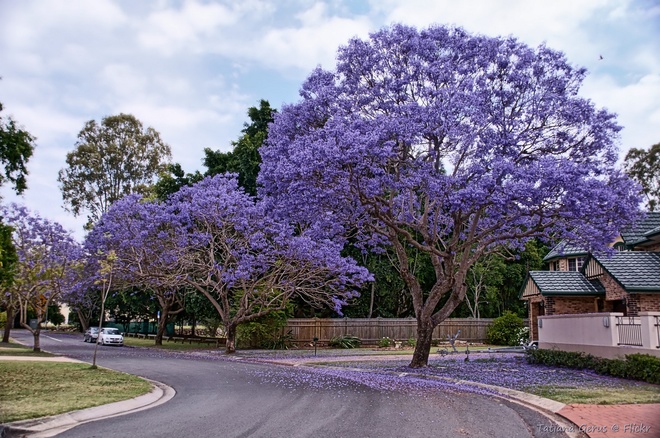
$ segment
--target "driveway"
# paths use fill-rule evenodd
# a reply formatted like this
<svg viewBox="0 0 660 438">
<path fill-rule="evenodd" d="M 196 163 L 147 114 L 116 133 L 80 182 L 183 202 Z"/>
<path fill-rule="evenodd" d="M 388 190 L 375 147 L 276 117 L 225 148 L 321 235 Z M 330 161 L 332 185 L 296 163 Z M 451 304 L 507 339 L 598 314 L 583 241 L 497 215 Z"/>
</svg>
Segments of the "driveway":
<svg viewBox="0 0 660 438">
<path fill-rule="evenodd" d="M 198 357 L 180 353 L 158 352 L 150 349 L 122 347 L 99 347 L 98 365 L 164 382 L 176 390 L 176 396 L 167 403 L 148 410 L 80 425 L 58 436 L 65 437 L 247 437 L 481 437 L 558 437 L 557 425 L 542 414 L 512 402 L 480 394 L 454 392 L 432 384 L 407 384 L 406 377 L 388 376 L 374 376 L 369 383 L 338 374 L 326 374 L 294 367 Z M 82 335 L 43 334 L 42 349 L 86 361 L 91 361 L 94 345 L 82 342 Z M 25 331 L 16 330 L 11 335 L 16 339 L 31 346 L 31 336 Z"/>
</svg>

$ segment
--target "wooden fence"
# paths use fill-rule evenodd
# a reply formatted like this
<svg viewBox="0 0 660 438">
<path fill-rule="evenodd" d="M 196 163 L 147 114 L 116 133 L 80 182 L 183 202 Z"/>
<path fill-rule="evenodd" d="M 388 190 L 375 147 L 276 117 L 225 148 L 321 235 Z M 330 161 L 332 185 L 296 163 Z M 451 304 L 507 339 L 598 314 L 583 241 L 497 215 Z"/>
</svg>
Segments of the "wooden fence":
<svg viewBox="0 0 660 438">
<path fill-rule="evenodd" d="M 317 318 L 297 319 L 289 319 L 283 330 L 284 334 L 290 330 L 295 343 L 311 343 L 315 337 L 322 346 L 335 336 L 352 335 L 358 337 L 365 345 L 376 345 L 381 338 L 386 337 L 399 341 L 403 341 L 416 337 L 416 322 L 414 318 L 397 319 L 380 317 L 371 319 L 361 318 L 322 319 Z M 460 332 L 458 341 L 477 342 L 485 342 L 487 329 L 492 323 L 492 319 L 451 318 L 444 321 L 434 330 L 433 340 L 447 341 L 447 335 L 455 335 L 460 328 Z"/>
</svg>

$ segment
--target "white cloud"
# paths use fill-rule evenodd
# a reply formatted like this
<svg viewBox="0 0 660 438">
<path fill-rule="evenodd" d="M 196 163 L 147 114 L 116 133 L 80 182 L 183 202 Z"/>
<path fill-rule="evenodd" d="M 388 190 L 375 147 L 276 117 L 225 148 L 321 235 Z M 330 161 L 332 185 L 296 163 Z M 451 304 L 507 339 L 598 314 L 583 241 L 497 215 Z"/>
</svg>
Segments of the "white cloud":
<svg viewBox="0 0 660 438">
<path fill-rule="evenodd" d="M 144 48 L 156 50 L 165 55 L 172 55 L 181 51 L 191 51 L 200 52 L 205 45 L 203 40 L 217 33 L 219 29 L 235 25 L 240 18 L 240 14 L 235 10 L 221 4 L 213 3 L 206 4 L 191 0 L 185 2 L 180 9 L 163 9 L 152 13 L 141 26 L 137 39 Z"/>
<path fill-rule="evenodd" d="M 356 2 L 349 0 L 159 0 L 155 2 L 136 2 L 129 0 L 25 0 L 0 2 L 0 100 L 16 119 L 39 139 L 33 160 L 25 202 L 45 210 L 44 215 L 55 218 L 67 218 L 60 205 L 56 176 L 85 121 L 123 112 L 132 113 L 146 125 L 153 126 L 174 149 L 174 158 L 188 171 L 200 169 L 203 148 L 229 150 L 230 142 L 238 138 L 248 107 L 267 97 L 275 106 L 294 97 L 302 81 L 317 64 L 333 70 L 337 48 L 354 36 L 366 38 L 368 33 L 395 21 L 423 28 L 434 23 L 459 25 L 472 32 L 490 35 L 513 35 L 533 46 L 545 41 L 548 46 L 565 52 L 570 62 L 590 69 L 582 93 L 597 104 L 619 114 L 624 147 L 647 147 L 657 142 L 657 127 L 660 120 L 660 58 L 658 21 L 660 7 L 629 0 L 558 0 L 546 3 L 523 0 L 375 0 Z"/>
<path fill-rule="evenodd" d="M 590 97 L 601 106 L 618 113 L 618 121 L 624 128 L 622 134 L 623 142 L 621 146 L 622 157 L 629 148 L 639 148 L 646 149 L 660 141 L 657 129 L 652 128 L 660 125 L 660 85 L 660 74 L 648 74 L 633 83 L 621 84 L 611 76 L 594 77 L 588 78 L 581 93 Z"/>
<path fill-rule="evenodd" d="M 271 67 L 279 69 L 287 69 L 293 67 L 306 71 L 310 71 L 316 66 L 320 64 L 329 69 L 334 68 L 336 52 L 339 46 L 345 45 L 349 39 L 356 36 L 365 38 L 372 29 L 373 25 L 366 17 L 346 18 L 328 15 L 327 7 L 322 3 L 318 3 L 296 15 L 297 24 L 286 27 L 272 29 L 265 33 L 262 40 L 257 44 L 253 59 L 264 63 Z"/>
</svg>

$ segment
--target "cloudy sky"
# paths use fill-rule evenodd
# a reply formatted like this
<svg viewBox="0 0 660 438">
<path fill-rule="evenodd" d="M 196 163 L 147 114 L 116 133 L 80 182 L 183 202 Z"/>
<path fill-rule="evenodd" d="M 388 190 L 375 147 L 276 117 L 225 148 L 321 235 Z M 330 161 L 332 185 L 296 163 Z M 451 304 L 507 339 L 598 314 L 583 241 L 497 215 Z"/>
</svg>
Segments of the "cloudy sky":
<svg viewBox="0 0 660 438">
<path fill-rule="evenodd" d="M 516 0 L 325 0 L 158 1 L 110 0 L 0 0 L 0 100 L 6 108 L 2 115 L 10 115 L 38 138 L 35 153 L 29 164 L 28 192 L 19 199 L 4 188 L 4 202 L 18 201 L 69 228 L 81 238 L 84 217 L 74 218 L 64 211 L 56 178 L 86 121 L 124 112 L 133 114 L 145 124 L 158 130 L 173 150 L 173 159 L 189 171 L 200 170 L 204 147 L 229 151 L 231 141 L 238 139 L 248 108 L 267 98 L 274 108 L 297 101 L 299 85 L 315 66 L 333 69 L 336 49 L 354 36 L 365 38 L 371 32 L 395 22 L 421 27 L 437 24 L 459 25 L 476 34 L 514 36 L 533 46 L 544 43 L 567 54 L 569 61 L 590 71 L 581 93 L 619 116 L 622 155 L 631 147 L 646 148 L 660 141 L 660 4 L 655 0 L 564 0 L 542 1 Z"/>
</svg>

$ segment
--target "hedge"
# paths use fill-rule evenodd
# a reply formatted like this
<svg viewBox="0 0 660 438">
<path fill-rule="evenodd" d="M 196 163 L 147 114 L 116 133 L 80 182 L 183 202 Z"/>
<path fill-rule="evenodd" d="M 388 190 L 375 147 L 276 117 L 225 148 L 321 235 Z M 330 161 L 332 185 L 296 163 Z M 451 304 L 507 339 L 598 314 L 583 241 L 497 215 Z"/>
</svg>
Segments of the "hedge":
<svg viewBox="0 0 660 438">
<path fill-rule="evenodd" d="M 660 358 L 646 354 L 634 354 L 626 355 L 624 359 L 605 359 L 581 352 L 569 352 L 557 350 L 540 349 L 536 350 L 527 350 L 525 356 L 528 363 L 578 369 L 590 369 L 599 374 L 628 379 L 643 381 L 654 384 L 660 384 Z"/>
</svg>

